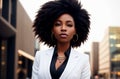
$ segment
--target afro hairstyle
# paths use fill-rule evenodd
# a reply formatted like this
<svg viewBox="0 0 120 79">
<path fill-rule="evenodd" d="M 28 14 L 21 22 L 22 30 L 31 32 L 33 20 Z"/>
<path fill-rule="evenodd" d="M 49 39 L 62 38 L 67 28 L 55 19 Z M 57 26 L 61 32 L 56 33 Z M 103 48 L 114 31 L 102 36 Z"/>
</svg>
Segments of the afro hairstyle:
<svg viewBox="0 0 120 79">
<path fill-rule="evenodd" d="M 54 0 L 56 1 L 51 1 L 47 2 L 41 6 L 41 8 L 39 9 L 33 24 L 33 31 L 35 32 L 35 36 L 37 36 L 37 39 L 38 37 L 40 42 L 44 42 L 44 44 L 46 44 L 50 47 L 54 47 L 56 44 L 56 40 L 53 40 L 52 36 L 51 38 L 52 32 L 53 31 L 51 31 L 53 27 L 54 23 L 56 20 L 58 18 L 63 14 L 67 13 L 68 14 L 72 16 L 74 20 L 75 24 L 76 34 L 78 35 L 77 39 L 76 36 L 73 36 L 73 39 L 71 41 L 71 46 L 73 47 L 77 47 L 81 45 L 81 43 L 83 43 L 87 40 L 89 32 L 90 26 L 90 18 L 88 12 L 84 9 L 82 7 L 81 3 L 76 0 Z M 74 41 L 75 40 L 77 41 Z"/>
</svg>

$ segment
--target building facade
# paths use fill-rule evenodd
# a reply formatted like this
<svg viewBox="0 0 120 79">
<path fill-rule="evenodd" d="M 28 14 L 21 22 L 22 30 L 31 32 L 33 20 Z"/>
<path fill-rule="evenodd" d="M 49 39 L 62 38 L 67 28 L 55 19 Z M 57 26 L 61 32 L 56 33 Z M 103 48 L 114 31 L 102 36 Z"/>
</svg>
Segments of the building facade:
<svg viewBox="0 0 120 79">
<path fill-rule="evenodd" d="M 32 22 L 28 15 L 25 11 L 20 2 L 18 1 L 20 0 L 0 0 L 0 79 L 21 79 L 30 78 L 31 76 L 32 63 L 34 59 L 34 37 L 32 29 Z"/>
<path fill-rule="evenodd" d="M 107 30 L 103 39 L 100 43 L 100 46 L 99 51 L 100 49 L 99 56 L 99 72 L 103 77 L 105 79 L 116 79 L 120 78 L 120 27 L 109 27 Z"/>
<path fill-rule="evenodd" d="M 94 77 L 98 75 L 98 67 L 99 59 L 98 61 L 99 53 L 99 42 L 92 42 L 91 50 L 90 55 L 90 61 L 92 74 L 92 78 L 94 79 Z"/>
</svg>

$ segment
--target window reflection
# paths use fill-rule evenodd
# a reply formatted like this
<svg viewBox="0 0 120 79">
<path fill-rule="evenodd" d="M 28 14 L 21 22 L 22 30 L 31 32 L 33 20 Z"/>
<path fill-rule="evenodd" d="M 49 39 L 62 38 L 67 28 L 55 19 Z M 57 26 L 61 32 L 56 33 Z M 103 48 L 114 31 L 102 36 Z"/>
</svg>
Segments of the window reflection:
<svg viewBox="0 0 120 79">
<path fill-rule="evenodd" d="M 0 79 L 6 79 L 7 71 L 6 73 L 7 67 L 7 41 L 3 40 L 0 40 L 0 63 L 1 61 L 0 67 L 0 71 L 1 69 L 0 74 Z"/>
<path fill-rule="evenodd" d="M 112 34 L 110 36 L 110 48 L 111 54 L 110 52 L 111 56 L 111 78 L 120 78 L 120 34 L 114 31 L 112 31 Z"/>
</svg>

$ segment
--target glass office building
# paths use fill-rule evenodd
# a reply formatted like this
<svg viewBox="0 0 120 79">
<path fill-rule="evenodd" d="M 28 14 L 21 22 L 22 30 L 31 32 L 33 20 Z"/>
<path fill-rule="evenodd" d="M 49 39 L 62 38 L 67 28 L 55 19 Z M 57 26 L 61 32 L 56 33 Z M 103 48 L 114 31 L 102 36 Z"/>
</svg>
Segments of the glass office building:
<svg viewBox="0 0 120 79">
<path fill-rule="evenodd" d="M 99 52 L 99 74 L 101 74 L 104 78 L 105 79 L 119 79 L 120 77 L 120 27 L 109 27 L 106 32 L 104 37 L 100 43 Z"/>
<path fill-rule="evenodd" d="M 109 30 L 110 39 L 109 37 L 110 46 L 110 54 L 111 58 L 110 56 L 110 60 L 111 64 L 110 62 L 111 68 L 110 67 L 111 71 L 111 79 L 116 79 L 120 78 L 120 27 L 111 27 Z"/>
</svg>

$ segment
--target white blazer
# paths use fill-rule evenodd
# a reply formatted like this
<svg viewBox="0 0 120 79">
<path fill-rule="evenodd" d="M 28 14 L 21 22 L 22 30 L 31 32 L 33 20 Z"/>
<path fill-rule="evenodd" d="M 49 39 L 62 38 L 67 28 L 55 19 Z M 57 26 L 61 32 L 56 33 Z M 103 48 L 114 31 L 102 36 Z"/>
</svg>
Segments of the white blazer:
<svg viewBox="0 0 120 79">
<path fill-rule="evenodd" d="M 71 52 L 69 58 L 69 59 L 65 68 L 65 69 L 62 74 L 60 78 L 61 79 L 90 79 L 90 68 L 89 59 L 88 55 L 83 54 L 76 51 L 72 48 L 71 47 Z M 50 69 L 50 65 L 52 57 L 54 50 L 54 48 L 50 48 L 50 49 L 43 51 L 37 51 L 35 57 L 35 58 L 32 69 L 32 79 L 53 79 L 51 78 Z"/>
</svg>

